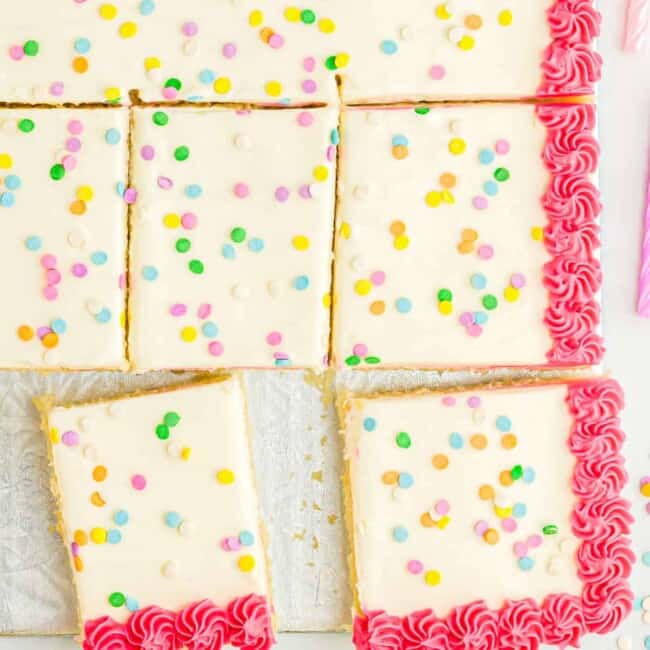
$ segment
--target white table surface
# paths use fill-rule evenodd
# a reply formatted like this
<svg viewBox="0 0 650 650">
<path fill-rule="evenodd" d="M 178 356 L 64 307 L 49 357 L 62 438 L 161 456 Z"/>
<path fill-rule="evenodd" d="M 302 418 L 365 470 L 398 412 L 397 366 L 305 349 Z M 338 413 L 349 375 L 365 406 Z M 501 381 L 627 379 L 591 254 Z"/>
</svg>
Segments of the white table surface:
<svg viewBox="0 0 650 650">
<path fill-rule="evenodd" d="M 604 19 L 604 28 L 599 48 L 607 63 L 600 89 L 600 132 L 602 148 L 601 187 L 605 210 L 603 216 L 604 328 L 608 349 L 605 366 L 623 385 L 627 396 L 624 424 L 628 435 L 626 454 L 631 481 L 629 495 L 634 501 L 637 520 L 634 532 L 635 551 L 639 554 L 650 550 L 650 516 L 645 514 L 637 489 L 639 478 L 650 471 L 650 395 L 644 395 L 650 388 L 650 321 L 634 315 L 645 181 L 648 173 L 648 155 L 650 144 L 650 50 L 641 55 L 627 55 L 620 50 L 625 0 L 604 0 L 600 3 Z M 278 650 L 343 650 L 351 647 L 349 634 L 285 634 L 280 637 Z M 629 637 L 633 648 L 643 649 L 646 636 L 650 635 L 650 625 L 643 625 L 640 611 L 635 611 L 618 632 L 604 638 L 590 637 L 582 645 L 588 650 L 613 649 L 621 636 Z M 0 637 L 0 650 L 72 650 L 79 647 L 69 638 Z M 650 595 L 650 568 L 638 563 L 632 582 L 636 596 Z"/>
</svg>

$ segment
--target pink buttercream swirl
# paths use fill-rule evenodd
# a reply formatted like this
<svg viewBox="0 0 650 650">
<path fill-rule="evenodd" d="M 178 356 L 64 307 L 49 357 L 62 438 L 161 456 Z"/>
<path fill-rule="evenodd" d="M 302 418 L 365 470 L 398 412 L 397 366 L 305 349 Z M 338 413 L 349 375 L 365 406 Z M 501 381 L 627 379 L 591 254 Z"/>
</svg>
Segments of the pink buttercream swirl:
<svg viewBox="0 0 650 650">
<path fill-rule="evenodd" d="M 367 611 L 364 616 L 355 618 L 353 632 L 353 642 L 358 650 L 401 650 L 403 646 L 402 627 L 402 622 L 399 617 L 390 615 L 383 611 Z"/>
<path fill-rule="evenodd" d="M 590 302 L 602 284 L 602 275 L 600 263 L 597 259 L 583 260 L 568 256 L 559 256 L 544 265 L 544 285 L 549 292 L 551 301 L 557 300 L 570 304 L 579 305 Z"/>
<path fill-rule="evenodd" d="M 586 175 L 596 171 L 600 152 L 599 144 L 591 133 L 587 131 L 557 130 L 550 130 L 548 136 L 543 155 L 545 164 L 548 170 L 553 174 Z"/>
<path fill-rule="evenodd" d="M 536 107 L 537 118 L 550 130 L 577 131 L 593 131 L 596 126 L 596 107 L 592 104 L 543 104 Z"/>
<path fill-rule="evenodd" d="M 533 600 L 528 599 L 519 601 L 506 601 L 499 614 L 499 622 L 498 626 L 499 634 L 498 647 L 502 650 L 537 650 L 542 642 L 544 631 L 542 623 L 542 612 Z"/>
<path fill-rule="evenodd" d="M 544 601 L 542 607 L 542 623 L 544 631 L 544 642 L 551 645 L 557 646 L 562 649 L 568 646 L 578 648 L 581 637 L 587 632 L 584 617 L 581 598 L 567 594 L 549 595 Z"/>
<path fill-rule="evenodd" d="M 600 229 L 596 221 L 551 220 L 544 231 L 544 239 L 547 250 L 556 257 L 561 255 L 587 259 L 594 257 L 595 252 L 600 246 Z"/>
<path fill-rule="evenodd" d="M 183 646 L 190 650 L 219 650 L 229 642 L 230 628 L 227 613 L 224 609 L 218 607 L 208 600 L 202 600 L 188 605 L 179 613 L 176 619 L 176 633 Z"/>
<path fill-rule="evenodd" d="M 175 622 L 176 616 L 173 612 L 154 606 L 149 606 L 133 613 L 126 624 L 126 631 L 128 639 L 136 648 L 144 650 L 177 650 L 182 646 L 176 634 Z"/>
<path fill-rule="evenodd" d="M 435 616 L 432 610 L 428 609 L 415 612 L 407 616 L 403 617 L 401 627 L 403 643 L 403 650 L 449 650 L 448 630 L 446 624 Z"/>
<path fill-rule="evenodd" d="M 498 640 L 499 636 L 498 625 L 498 613 L 488 609 L 483 601 L 476 601 L 464 606 L 453 608 L 446 621 L 449 631 L 449 646 L 451 650 L 492 650 L 499 647 Z"/>
<path fill-rule="evenodd" d="M 590 180 L 585 177 L 565 175 L 553 176 L 541 201 L 549 220 L 564 220 L 582 222 L 595 220 L 601 211 L 600 192 Z"/>
<path fill-rule="evenodd" d="M 243 650 L 268 650 L 276 641 L 273 633 L 270 609 L 267 600 L 261 596 L 252 594 L 233 600 L 227 608 L 230 631 L 230 643 Z"/>
<path fill-rule="evenodd" d="M 544 51 L 542 65 L 543 79 L 537 93 L 544 96 L 579 95 L 588 95 L 594 92 L 594 86 L 600 80 L 603 61 L 601 56 L 592 49 L 591 45 L 575 44 L 562 40 L 555 40 Z"/>
<path fill-rule="evenodd" d="M 552 38 L 570 43 L 590 44 L 599 35 L 602 18 L 599 12 L 595 9 L 593 0 L 559 0 L 547 10 L 547 16 Z"/>
<path fill-rule="evenodd" d="M 116 622 L 109 617 L 105 616 L 85 623 L 84 628 L 83 650 L 138 650 L 128 639 L 125 626 Z"/>
</svg>

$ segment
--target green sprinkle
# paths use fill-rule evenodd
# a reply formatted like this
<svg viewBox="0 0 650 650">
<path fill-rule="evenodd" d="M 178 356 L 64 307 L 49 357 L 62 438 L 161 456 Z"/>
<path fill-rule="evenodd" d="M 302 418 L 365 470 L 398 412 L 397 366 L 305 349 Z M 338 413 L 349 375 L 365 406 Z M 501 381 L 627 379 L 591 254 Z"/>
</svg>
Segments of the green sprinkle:
<svg viewBox="0 0 650 650">
<path fill-rule="evenodd" d="M 25 133 L 28 133 L 34 130 L 35 124 L 31 119 L 25 118 L 18 123 L 19 130 Z"/>
<path fill-rule="evenodd" d="M 54 180 L 61 180 L 65 175 L 65 169 L 62 164 L 58 163 L 51 167 L 50 172 L 50 177 Z"/>
<path fill-rule="evenodd" d="M 204 270 L 204 264 L 200 260 L 194 259 L 190 261 L 188 266 L 190 271 L 195 274 L 202 274 Z"/>
<path fill-rule="evenodd" d="M 417 107 L 414 109 L 416 114 L 421 115 L 426 115 L 430 112 L 430 108 L 428 107 Z"/>
<path fill-rule="evenodd" d="M 379 364 L 381 361 L 380 357 L 374 356 L 367 356 L 369 357 L 365 357 L 364 361 L 368 364 L 373 365 Z"/>
<path fill-rule="evenodd" d="M 396 443 L 400 448 L 407 449 L 411 446 L 411 438 L 407 432 L 399 432 L 396 437 Z"/>
<path fill-rule="evenodd" d="M 155 430 L 156 436 L 161 440 L 165 440 L 169 438 L 170 434 L 169 427 L 165 424 L 158 424 Z"/>
<path fill-rule="evenodd" d="M 327 58 L 325 62 L 325 67 L 329 70 L 336 70 L 337 68 L 335 58 L 335 56 L 333 55 L 328 57 Z"/>
<path fill-rule="evenodd" d="M 175 247 L 178 253 L 185 253 L 189 251 L 191 247 L 191 243 L 189 239 L 185 238 L 179 238 L 176 242 Z"/>
<path fill-rule="evenodd" d="M 351 366 L 358 366 L 361 362 L 361 360 L 359 356 L 355 355 L 348 356 L 345 360 L 346 365 Z"/>
<path fill-rule="evenodd" d="M 510 172 L 505 168 L 497 168 L 494 173 L 494 177 L 497 181 L 502 182 L 503 182 L 507 181 L 510 177 Z"/>
<path fill-rule="evenodd" d="M 233 242 L 238 243 L 242 243 L 246 238 L 246 230 L 241 227 L 234 227 L 231 232 L 231 238 Z"/>
<path fill-rule="evenodd" d="M 165 87 L 172 87 L 176 89 L 178 91 L 180 91 L 182 84 L 180 80 L 176 78 L 169 78 L 165 83 Z"/>
<path fill-rule="evenodd" d="M 168 115 L 162 111 L 157 111 L 152 115 L 153 123 L 159 126 L 164 126 L 168 123 L 169 119 Z"/>
<path fill-rule="evenodd" d="M 305 24 L 312 24 L 315 22 L 316 18 L 315 12 L 309 9 L 304 9 L 300 15 L 301 21 Z"/>
<path fill-rule="evenodd" d="M 108 600 L 110 605 L 117 608 L 123 606 L 125 603 L 126 599 L 123 593 L 119 592 L 114 592 L 110 594 Z"/>
<path fill-rule="evenodd" d="M 33 57 L 37 55 L 39 51 L 39 45 L 37 41 L 33 40 L 29 40 L 24 43 L 23 50 L 25 55 Z"/>
<path fill-rule="evenodd" d="M 439 290 L 437 295 L 438 301 L 452 301 L 453 296 L 451 291 L 443 288 Z"/>
<path fill-rule="evenodd" d="M 559 531 L 558 526 L 554 525 L 555 524 L 551 524 L 543 527 L 542 531 L 544 535 L 554 535 L 558 533 Z"/>
<path fill-rule="evenodd" d="M 188 159 L 190 154 L 189 148 L 186 146 L 180 146 L 175 149 L 174 154 L 175 159 L 180 162 L 180 161 L 184 161 Z"/>
<path fill-rule="evenodd" d="M 174 427 L 178 425 L 181 419 L 180 415 L 176 412 L 170 411 L 172 412 L 167 412 L 164 416 L 163 420 L 165 424 L 169 427 Z"/>
<path fill-rule="evenodd" d="M 486 310 L 492 310 L 496 308 L 498 304 L 497 298 L 493 294 L 488 294 L 482 297 L 482 303 Z"/>
<path fill-rule="evenodd" d="M 523 469 L 521 465 L 515 465 L 511 470 L 510 475 L 511 473 L 511 478 L 514 480 L 519 480 L 523 475 Z"/>
</svg>

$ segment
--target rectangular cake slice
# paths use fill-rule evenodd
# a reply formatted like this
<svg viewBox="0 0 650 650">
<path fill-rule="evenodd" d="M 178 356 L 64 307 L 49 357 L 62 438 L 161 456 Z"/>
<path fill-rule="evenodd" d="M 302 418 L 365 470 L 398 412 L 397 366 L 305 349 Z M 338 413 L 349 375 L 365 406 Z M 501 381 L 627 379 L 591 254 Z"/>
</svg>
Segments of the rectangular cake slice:
<svg viewBox="0 0 650 650">
<path fill-rule="evenodd" d="M 598 258 L 600 201 L 594 178 L 600 149 L 594 136 L 595 108 L 591 105 L 484 104 L 469 106 L 438 105 L 396 109 L 346 109 L 342 122 L 341 191 L 336 238 L 333 352 L 338 367 L 452 367 L 598 364 L 604 349 L 599 335 L 601 270 Z"/>
<path fill-rule="evenodd" d="M 327 362 L 331 252 L 334 211 L 334 186 L 338 122 L 335 109 L 242 111 L 198 108 L 135 109 L 133 179 L 139 193 L 133 216 L 131 245 L 130 354 L 134 369 L 232 367 L 321 367 Z"/>
<path fill-rule="evenodd" d="M 71 109 L 47 110 L 0 108 L 0 215 L 3 225 L 0 241 L 0 283 L 4 305 L 0 322 L 0 368 L 73 369 L 125 368 L 124 328 L 127 205 L 125 201 L 127 176 L 128 112 L 122 109 L 92 110 Z"/>
<path fill-rule="evenodd" d="M 273 642 L 267 569 L 249 448 L 244 395 L 238 378 L 224 377 L 199 383 L 101 402 L 69 406 L 47 406 L 47 400 L 41 400 L 54 471 L 53 488 L 60 505 L 60 527 L 74 569 L 84 650 L 165 648 L 169 650 L 216 648 L 231 642 L 235 647 L 267 649 Z"/>
<path fill-rule="evenodd" d="M 634 560 L 628 536 L 632 519 L 628 504 L 620 495 L 627 478 L 620 453 L 624 437 L 618 420 L 624 397 L 617 383 L 606 378 L 580 381 L 499 388 L 487 386 L 437 393 L 349 396 L 342 404 L 346 441 L 350 528 L 353 541 L 353 585 L 356 597 L 354 638 L 357 648 L 409 647 L 454 648 L 538 648 L 540 644 L 577 647 L 581 635 L 611 632 L 631 610 L 632 596 L 627 580 Z"/>
</svg>

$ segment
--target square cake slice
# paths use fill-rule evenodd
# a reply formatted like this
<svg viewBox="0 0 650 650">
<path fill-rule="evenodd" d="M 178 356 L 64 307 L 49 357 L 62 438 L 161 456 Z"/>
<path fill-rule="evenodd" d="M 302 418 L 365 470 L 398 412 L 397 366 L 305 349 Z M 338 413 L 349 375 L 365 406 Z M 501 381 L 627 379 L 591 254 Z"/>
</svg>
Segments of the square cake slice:
<svg viewBox="0 0 650 650">
<path fill-rule="evenodd" d="M 0 322 L 0 367 L 44 369 L 112 369 L 126 367 L 124 332 L 127 208 L 124 198 L 127 175 L 128 112 L 115 108 L 105 110 L 77 109 L 17 109 L 0 109 L 0 215 L 3 225 L 0 241 L 0 284 L 4 305 Z"/>
<path fill-rule="evenodd" d="M 337 112 L 333 109 L 243 111 L 197 108 L 135 109 L 133 176 L 139 195 L 133 215 L 131 243 L 130 355 L 134 369 L 233 367 L 321 367 L 327 362 L 336 147 L 338 140 Z"/>
<path fill-rule="evenodd" d="M 343 117 L 341 163 L 342 186 L 337 220 L 333 334 L 334 360 L 339 367 L 449 367 L 575 365 L 598 364 L 604 349 L 599 335 L 601 270 L 598 258 L 600 201 L 594 180 L 600 148 L 594 136 L 595 108 L 591 105 L 482 104 L 470 106 L 436 105 L 411 109 L 347 109 Z"/>
<path fill-rule="evenodd" d="M 588 632 L 604 634 L 616 628 L 633 606 L 628 580 L 634 560 L 628 536 L 632 520 L 629 505 L 620 495 L 627 478 L 620 452 L 624 439 L 618 415 L 623 403 L 622 391 L 614 380 L 598 378 L 573 382 L 502 387 L 485 386 L 446 393 L 431 392 L 349 397 L 341 404 L 345 427 L 350 530 L 353 541 L 353 585 L 356 597 L 354 640 L 358 649 L 398 648 L 492 649 L 537 648 L 542 644 L 578 647 L 580 638 Z"/>
<path fill-rule="evenodd" d="M 266 560 L 249 446 L 245 400 L 239 378 L 223 377 L 192 384 L 95 403 L 48 407 L 46 397 L 40 400 L 53 466 L 53 490 L 60 506 L 60 530 L 70 554 L 76 584 L 84 650 L 140 650 L 153 648 L 201 650 L 229 643 L 239 648 L 267 650 L 274 642 Z"/>
</svg>

